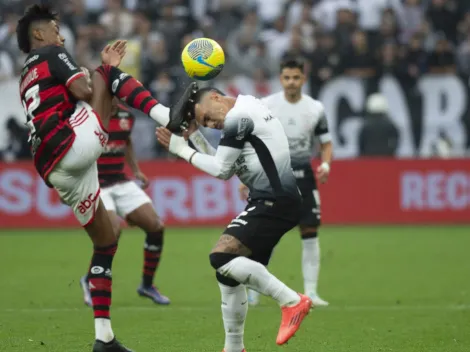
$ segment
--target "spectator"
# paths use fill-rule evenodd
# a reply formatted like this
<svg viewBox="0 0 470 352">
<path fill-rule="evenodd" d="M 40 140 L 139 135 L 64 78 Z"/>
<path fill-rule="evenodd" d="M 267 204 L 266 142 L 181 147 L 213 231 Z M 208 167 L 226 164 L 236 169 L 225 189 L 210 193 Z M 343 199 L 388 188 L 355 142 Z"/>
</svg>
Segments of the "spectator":
<svg viewBox="0 0 470 352">
<path fill-rule="evenodd" d="M 234 31 L 227 39 L 227 52 L 233 61 L 232 63 L 234 70 L 238 73 L 249 75 L 253 74 L 254 67 L 251 65 L 255 64 L 253 59 L 256 54 L 251 48 L 255 48 L 261 28 L 256 16 L 256 12 L 252 11 L 247 13 L 243 19 L 239 29 Z M 263 45 L 263 49 L 265 49 L 264 43 Z"/>
<path fill-rule="evenodd" d="M 350 48 L 351 42 L 351 35 L 357 28 L 356 17 L 352 11 L 347 7 L 342 7 L 337 10 L 336 20 L 337 24 L 335 29 L 335 33 L 337 37 L 337 42 L 339 50 L 343 53 Z"/>
<path fill-rule="evenodd" d="M 470 75 L 470 30 L 467 35 L 466 40 L 462 42 L 462 43 L 458 49 L 457 56 L 458 60 L 459 70 L 462 73 L 466 75 Z"/>
<path fill-rule="evenodd" d="M 393 75 L 397 77 L 401 77 L 403 70 L 403 63 L 401 59 L 399 54 L 399 50 L 397 46 L 394 42 L 388 41 L 381 48 L 378 62 L 377 73 L 380 75 L 384 75 L 388 74 Z"/>
<path fill-rule="evenodd" d="M 379 37 L 382 43 L 385 41 L 397 41 L 399 32 L 398 21 L 395 12 L 391 9 L 387 9 L 383 12 L 382 21 L 379 30 Z"/>
<path fill-rule="evenodd" d="M 7 140 L 7 146 L 3 152 L 3 160 L 9 162 L 15 161 L 16 160 L 31 159 L 31 154 L 30 149 L 28 143 L 28 130 L 20 125 L 14 117 L 9 117 L 6 123 L 6 127 L 8 135 Z"/>
<path fill-rule="evenodd" d="M 429 21 L 434 31 L 444 33 L 446 38 L 453 43 L 456 43 L 457 39 L 457 29 L 456 24 L 461 20 L 461 15 L 459 12 L 459 6 L 456 0 L 432 0 L 427 10 L 426 14 Z"/>
<path fill-rule="evenodd" d="M 290 44 L 291 38 L 290 32 L 286 30 L 286 25 L 284 17 L 278 17 L 274 22 L 273 27 L 264 31 L 260 34 L 260 39 L 265 42 L 269 55 L 278 62 L 279 62 L 282 56 L 288 49 Z"/>
<path fill-rule="evenodd" d="M 461 42 L 466 40 L 467 36 L 470 32 L 470 5 L 469 3 L 469 8 L 465 13 L 462 20 L 458 25 L 457 27 L 458 33 L 458 41 Z"/>
<path fill-rule="evenodd" d="M 399 14 L 399 21 L 401 29 L 401 34 L 400 39 L 402 43 L 408 43 L 411 38 L 420 28 L 424 18 L 422 0 L 404 0 L 403 10 Z"/>
<path fill-rule="evenodd" d="M 398 130 L 388 116 L 388 104 L 384 96 L 378 92 L 369 96 L 366 103 L 366 118 L 359 135 L 359 143 L 360 155 L 363 157 L 394 157 L 398 146 L 399 134 Z"/>
<path fill-rule="evenodd" d="M 369 78 L 373 77 L 376 73 L 376 61 L 372 52 L 370 51 L 366 34 L 363 31 L 357 30 L 352 34 L 352 41 L 350 49 L 344 55 L 348 57 L 348 60 L 345 60 L 345 73 L 354 76 L 364 78 Z"/>
<path fill-rule="evenodd" d="M 282 56 L 282 58 L 288 57 L 300 57 L 305 58 L 311 55 L 312 51 L 309 47 L 305 47 L 302 36 L 301 29 L 298 25 L 292 29 L 290 41 L 289 46 Z"/>
<path fill-rule="evenodd" d="M 155 97 L 159 100 L 158 101 L 167 106 L 171 105 L 174 99 L 173 96 L 176 90 L 176 87 L 174 82 L 166 70 L 162 70 L 157 73 L 155 78 L 150 84 L 150 88 Z"/>
<path fill-rule="evenodd" d="M 14 77 L 15 70 L 14 69 L 14 63 L 11 57 L 8 52 L 0 50 L 0 82 L 4 81 L 5 80 L 13 79 Z"/>
<path fill-rule="evenodd" d="M 430 54 L 428 62 L 428 69 L 430 73 L 439 74 L 455 74 L 457 70 L 455 57 L 450 43 L 446 38 L 442 36 L 437 42 L 434 51 Z"/>
<path fill-rule="evenodd" d="M 134 28 L 134 17 L 123 6 L 123 0 L 107 0 L 107 8 L 105 12 L 101 15 L 99 19 L 99 23 L 104 26 L 109 39 L 125 38 L 131 35 Z"/>
<path fill-rule="evenodd" d="M 156 29 L 162 34 L 165 39 L 169 57 L 172 60 L 179 60 L 180 54 L 180 40 L 188 31 L 188 23 L 184 16 L 180 16 L 175 6 L 170 3 L 167 3 L 161 7 L 160 17 L 156 23 Z"/>
<path fill-rule="evenodd" d="M 318 33 L 317 41 L 318 45 L 311 58 L 312 65 L 311 82 L 312 85 L 319 85 L 327 81 L 341 72 L 342 66 L 342 58 L 337 48 L 336 42 L 336 38 L 333 33 L 329 32 Z"/>
<path fill-rule="evenodd" d="M 427 61 L 426 53 L 423 47 L 422 35 L 416 33 L 410 40 L 409 44 L 405 51 L 404 64 L 404 68 L 405 74 L 407 78 L 413 81 L 417 79 L 426 69 L 426 59 Z"/>
</svg>

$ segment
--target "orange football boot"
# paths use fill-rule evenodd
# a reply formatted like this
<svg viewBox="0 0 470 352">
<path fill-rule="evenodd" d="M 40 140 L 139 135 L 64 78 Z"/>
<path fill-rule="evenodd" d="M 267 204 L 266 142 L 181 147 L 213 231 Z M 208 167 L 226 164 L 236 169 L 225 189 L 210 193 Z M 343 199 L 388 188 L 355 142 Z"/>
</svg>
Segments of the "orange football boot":
<svg viewBox="0 0 470 352">
<path fill-rule="evenodd" d="M 294 335 L 300 327 L 303 320 L 309 312 L 313 305 L 312 300 L 307 296 L 299 293 L 300 298 L 300 302 L 294 306 L 286 307 L 282 307 L 282 318 L 281 323 L 276 341 L 277 345 L 282 345 L 288 342 L 290 338 L 294 336 Z"/>
</svg>

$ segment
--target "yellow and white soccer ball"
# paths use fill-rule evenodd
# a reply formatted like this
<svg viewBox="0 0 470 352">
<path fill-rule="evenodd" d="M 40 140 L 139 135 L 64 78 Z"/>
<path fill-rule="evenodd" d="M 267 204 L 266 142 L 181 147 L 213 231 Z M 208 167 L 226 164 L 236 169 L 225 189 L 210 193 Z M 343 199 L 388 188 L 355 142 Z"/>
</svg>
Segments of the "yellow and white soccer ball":
<svg viewBox="0 0 470 352">
<path fill-rule="evenodd" d="M 214 40 L 207 38 L 197 38 L 188 43 L 184 49 L 181 56 L 182 63 L 188 76 L 197 80 L 206 81 L 215 78 L 223 69 L 225 62 L 225 55 L 221 46 Z"/>
</svg>

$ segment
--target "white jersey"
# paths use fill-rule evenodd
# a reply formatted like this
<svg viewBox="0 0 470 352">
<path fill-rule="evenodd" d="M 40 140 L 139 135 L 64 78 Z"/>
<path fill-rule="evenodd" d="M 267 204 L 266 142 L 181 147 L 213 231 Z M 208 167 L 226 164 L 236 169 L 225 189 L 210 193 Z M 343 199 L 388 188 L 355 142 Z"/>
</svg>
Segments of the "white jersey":
<svg viewBox="0 0 470 352">
<path fill-rule="evenodd" d="M 207 149 L 198 139 L 202 135 L 196 135 L 191 139 L 198 150 L 214 156 L 209 158 L 204 155 L 195 155 L 192 161 L 193 165 L 219 178 L 227 179 L 236 174 L 249 189 L 251 199 L 275 200 L 281 198 L 288 198 L 300 200 L 300 195 L 292 169 L 289 148 L 289 144 L 281 123 L 277 118 L 273 117 L 268 108 L 258 99 L 252 96 L 239 95 L 233 107 L 226 116 L 219 145 L 215 151 Z"/>
<path fill-rule="evenodd" d="M 261 99 L 271 112 L 282 124 L 288 139 L 293 169 L 300 168 L 310 164 L 313 153 L 315 137 L 319 139 L 322 144 L 330 141 L 331 137 L 328 130 L 328 124 L 325 115 L 323 104 L 307 95 L 303 94 L 300 100 L 295 103 L 291 103 L 286 99 L 283 91 Z"/>
</svg>

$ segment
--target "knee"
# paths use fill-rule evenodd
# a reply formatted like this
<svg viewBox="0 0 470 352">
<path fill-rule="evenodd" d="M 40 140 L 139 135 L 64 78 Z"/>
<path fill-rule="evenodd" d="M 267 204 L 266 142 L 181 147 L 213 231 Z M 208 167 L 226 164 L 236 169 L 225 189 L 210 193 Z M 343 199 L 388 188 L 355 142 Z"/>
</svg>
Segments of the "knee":
<svg viewBox="0 0 470 352">
<path fill-rule="evenodd" d="M 146 225 L 144 230 L 149 233 L 159 233 L 159 236 L 163 237 L 163 233 L 165 229 L 164 225 L 161 220 L 157 217 L 155 217 L 150 219 L 149 219 Z"/>
<path fill-rule="evenodd" d="M 307 239 L 316 238 L 318 235 L 317 228 L 315 227 L 306 227 L 301 229 L 301 235 L 302 239 Z"/>
<path fill-rule="evenodd" d="M 216 270 L 217 270 L 236 258 L 240 255 L 228 253 L 214 252 L 209 255 L 210 265 Z"/>
<path fill-rule="evenodd" d="M 119 240 L 121 236 L 122 232 L 121 226 L 119 222 L 120 221 L 115 221 L 112 223 L 113 231 L 113 232 L 117 240 Z"/>
<path fill-rule="evenodd" d="M 115 230 L 115 234 L 117 241 L 119 241 L 121 236 L 122 232 L 121 228 L 117 228 L 119 229 Z"/>
<path fill-rule="evenodd" d="M 224 276 L 218 272 L 216 272 L 216 278 L 219 283 L 226 286 L 232 287 L 236 287 L 240 285 L 241 284 L 237 281 L 233 279 L 226 276 Z"/>
</svg>

